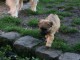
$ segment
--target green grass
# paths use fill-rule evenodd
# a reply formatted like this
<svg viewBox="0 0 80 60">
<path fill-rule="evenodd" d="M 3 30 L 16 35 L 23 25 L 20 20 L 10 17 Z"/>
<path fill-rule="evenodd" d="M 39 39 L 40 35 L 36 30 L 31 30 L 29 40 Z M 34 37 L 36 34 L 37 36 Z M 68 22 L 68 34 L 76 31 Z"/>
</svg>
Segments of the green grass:
<svg viewBox="0 0 80 60">
<path fill-rule="evenodd" d="M 80 53 L 80 43 L 78 43 L 73 46 L 74 51 Z"/>
<path fill-rule="evenodd" d="M 0 18 L 0 29 L 5 30 L 6 28 L 12 26 L 10 27 L 14 26 L 18 26 L 20 24 L 21 20 L 17 18 L 9 17 L 11 16 L 5 16 L 7 17 Z"/>
<path fill-rule="evenodd" d="M 46 3 L 53 2 L 53 0 L 41 0 L 42 3 Z"/>
<path fill-rule="evenodd" d="M 55 13 L 61 16 L 66 17 L 72 16 L 72 13 L 68 12 L 57 12 Z"/>
<path fill-rule="evenodd" d="M 70 11 L 74 9 L 74 7 L 70 6 L 67 7 L 66 6 L 64 10 L 66 11 Z"/>
<path fill-rule="evenodd" d="M 30 16 L 33 15 L 38 15 L 38 12 L 34 12 L 28 9 L 27 10 L 23 10 L 25 13 L 26 14 Z"/>
<path fill-rule="evenodd" d="M 53 5 L 49 4 L 47 4 L 46 8 L 53 8 Z"/>
<path fill-rule="evenodd" d="M 72 21 L 72 25 L 74 26 L 77 25 L 80 25 L 80 18 L 76 18 L 78 17 L 74 18 Z"/>
<path fill-rule="evenodd" d="M 0 29 L 6 31 L 14 31 L 18 32 L 23 35 L 29 35 L 37 38 L 40 37 L 39 30 L 37 29 L 26 29 L 20 26 L 20 22 L 21 20 L 20 19 L 7 16 L 8 17 L 4 17 L 0 19 Z"/>
<path fill-rule="evenodd" d="M 25 35 L 34 36 L 32 37 L 39 38 L 40 36 L 40 34 L 38 29 L 26 29 L 21 27 L 15 26 L 10 26 L 9 28 L 9 25 L 6 29 L 4 28 L 6 31 L 15 31 L 19 33 L 24 36 Z"/>
<path fill-rule="evenodd" d="M 0 49 L 0 60 L 12 60 L 10 55 L 8 58 L 6 55 L 6 52 L 11 52 L 16 53 L 11 50 L 13 50 L 10 45 L 6 45 L 8 46 L 2 46 Z M 15 53 L 16 59 L 17 60 L 29 60 L 31 58 L 26 57 L 22 58 L 24 57 L 19 56 L 16 54 Z M 40 59 L 32 57 L 32 59 L 30 60 L 40 60 Z"/>
<path fill-rule="evenodd" d="M 61 50 L 65 52 L 66 51 L 72 51 L 72 49 L 63 39 L 59 38 L 56 37 L 53 42 L 52 47 L 54 49 L 56 49 Z"/>
<path fill-rule="evenodd" d="M 60 38 L 55 37 L 54 42 L 53 40 L 52 48 L 55 49 L 62 50 L 64 52 L 75 52 L 80 53 L 80 43 L 78 43 L 72 46 L 68 45 L 67 42 Z"/>
<path fill-rule="evenodd" d="M 70 27 L 63 25 L 60 27 L 60 32 L 63 33 L 77 33 L 78 31 L 79 30 L 73 27 Z"/>
<path fill-rule="evenodd" d="M 39 20 L 37 19 L 30 19 L 32 20 L 28 21 L 27 25 L 30 26 L 35 27 L 39 26 L 38 25 Z"/>
</svg>

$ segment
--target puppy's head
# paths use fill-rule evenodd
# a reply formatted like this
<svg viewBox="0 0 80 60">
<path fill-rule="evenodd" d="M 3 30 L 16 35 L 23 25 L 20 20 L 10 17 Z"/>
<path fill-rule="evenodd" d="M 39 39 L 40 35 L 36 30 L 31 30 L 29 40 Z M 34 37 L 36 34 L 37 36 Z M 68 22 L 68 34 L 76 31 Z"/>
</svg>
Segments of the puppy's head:
<svg viewBox="0 0 80 60">
<path fill-rule="evenodd" d="M 52 21 L 41 19 L 43 20 L 40 20 L 38 25 L 40 30 L 41 30 L 41 34 L 44 35 L 48 34 L 48 32 L 49 34 L 51 29 L 50 28 L 52 27 L 53 23 Z"/>
</svg>

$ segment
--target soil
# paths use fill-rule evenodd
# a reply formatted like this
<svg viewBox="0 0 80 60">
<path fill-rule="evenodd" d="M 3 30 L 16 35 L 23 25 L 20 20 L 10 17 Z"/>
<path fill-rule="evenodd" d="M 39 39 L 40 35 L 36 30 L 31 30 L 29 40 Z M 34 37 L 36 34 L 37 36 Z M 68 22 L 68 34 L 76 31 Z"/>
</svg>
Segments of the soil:
<svg viewBox="0 0 80 60">
<path fill-rule="evenodd" d="M 76 27 L 79 31 L 78 33 L 72 34 L 68 33 L 70 34 L 65 34 L 58 32 L 56 35 L 56 36 L 61 38 L 65 40 L 69 45 L 73 45 L 80 42 L 80 29 L 80 25 L 76 26 Z M 19 18 L 23 19 L 22 20 L 22 21 L 21 25 L 26 28 L 26 27 L 30 27 L 26 25 L 26 21 L 27 23 L 31 18 L 35 18 L 39 19 L 39 20 L 47 17 L 48 15 L 49 14 L 37 15 L 33 15 L 29 16 L 27 13 L 26 15 L 24 10 L 24 12 L 22 11 L 20 12 L 19 13 Z M 61 19 L 61 24 L 64 24 L 71 27 L 71 25 L 70 25 L 72 21 L 72 18 L 77 16 L 78 18 L 80 15 L 80 8 L 79 10 L 77 6 L 76 8 L 71 11 L 73 14 L 73 16 L 67 17 L 65 17 L 62 21 Z M 8 10 L 9 10 L 7 6 L 6 7 L 5 3 L 1 2 L 0 5 L 0 16 L 6 15 Z M 57 9 L 57 7 L 55 8 L 54 6 L 53 8 Z M 63 2 L 63 4 L 64 4 L 64 3 Z M 46 8 L 45 7 L 45 9 L 46 9 Z"/>
</svg>

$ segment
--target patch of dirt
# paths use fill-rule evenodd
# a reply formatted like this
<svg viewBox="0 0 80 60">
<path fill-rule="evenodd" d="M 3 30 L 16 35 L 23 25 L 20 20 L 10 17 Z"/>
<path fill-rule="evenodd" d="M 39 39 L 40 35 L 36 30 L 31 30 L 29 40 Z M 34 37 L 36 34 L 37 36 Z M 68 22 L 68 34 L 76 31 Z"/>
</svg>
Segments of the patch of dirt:
<svg viewBox="0 0 80 60">
<path fill-rule="evenodd" d="M 7 14 L 7 13 L 9 9 L 4 2 L 0 2 L 0 16 Z"/>
</svg>

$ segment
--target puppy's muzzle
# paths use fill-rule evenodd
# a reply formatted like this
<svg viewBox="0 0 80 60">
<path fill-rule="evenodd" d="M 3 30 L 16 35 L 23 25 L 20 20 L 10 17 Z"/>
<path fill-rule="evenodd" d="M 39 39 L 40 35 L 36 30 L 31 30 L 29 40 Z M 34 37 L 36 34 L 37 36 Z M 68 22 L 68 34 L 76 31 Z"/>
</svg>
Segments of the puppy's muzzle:
<svg viewBox="0 0 80 60">
<path fill-rule="evenodd" d="M 41 32 L 41 35 L 46 35 L 48 33 L 46 28 L 40 28 Z"/>
</svg>

